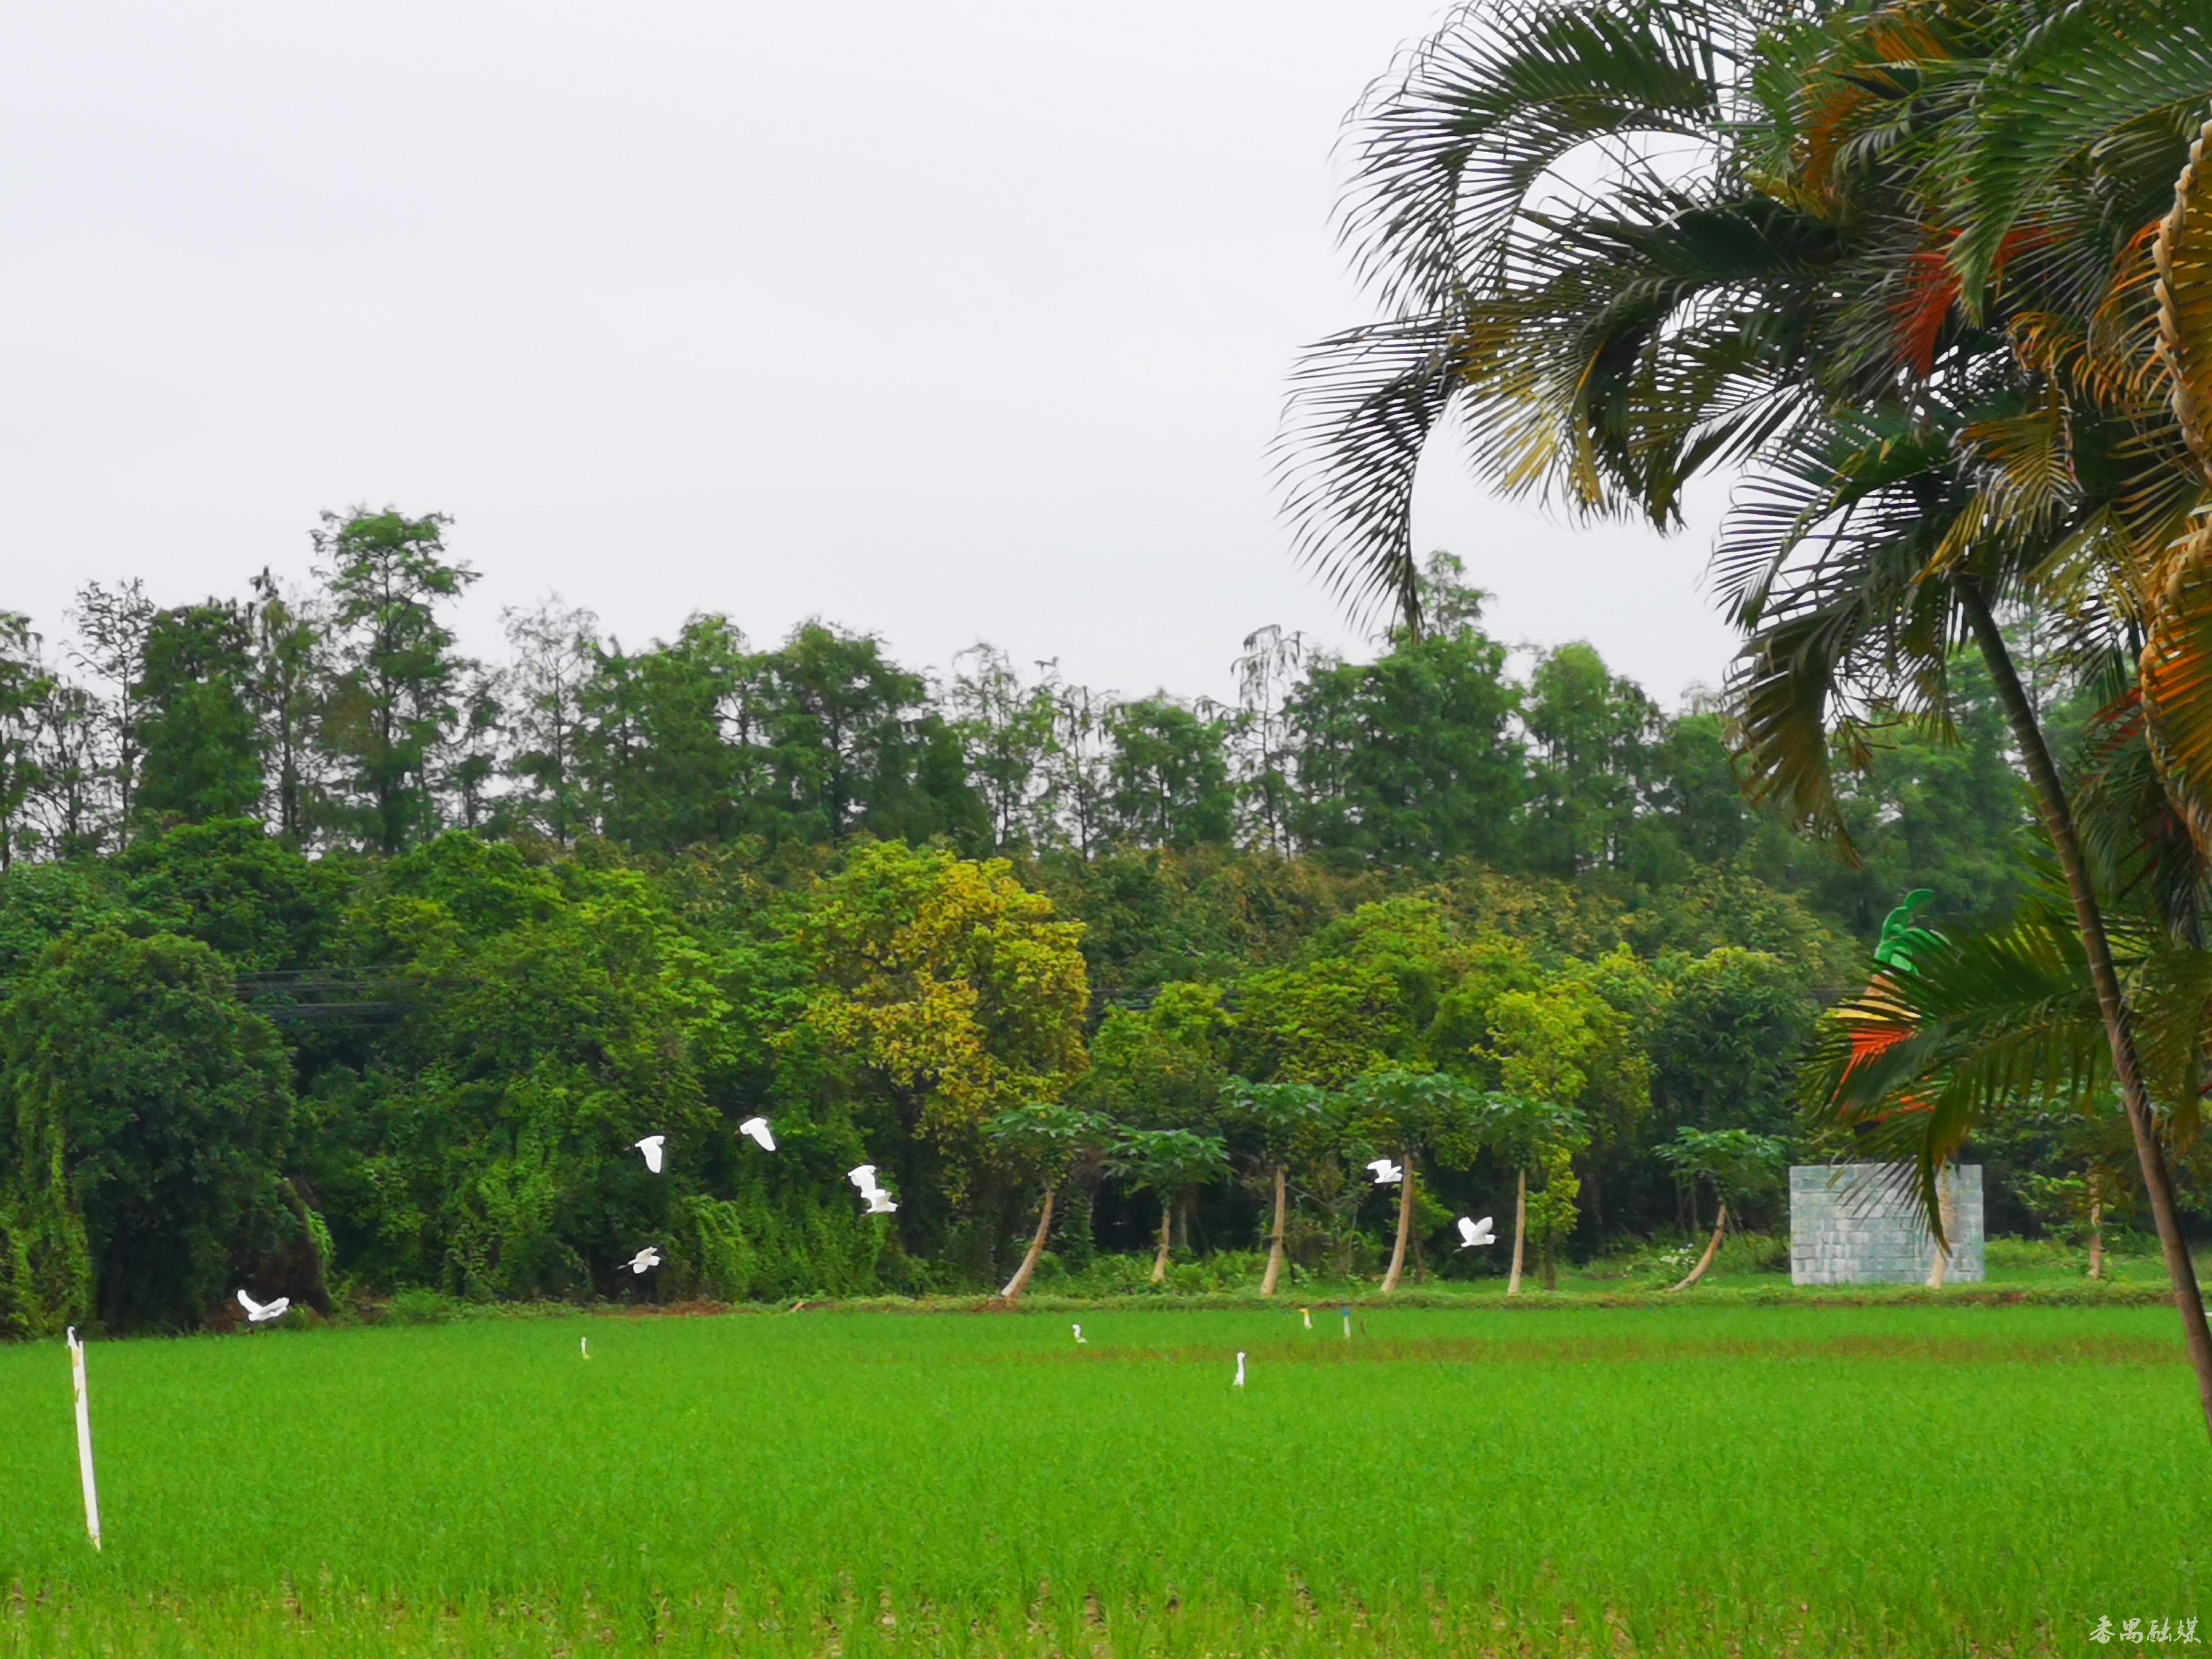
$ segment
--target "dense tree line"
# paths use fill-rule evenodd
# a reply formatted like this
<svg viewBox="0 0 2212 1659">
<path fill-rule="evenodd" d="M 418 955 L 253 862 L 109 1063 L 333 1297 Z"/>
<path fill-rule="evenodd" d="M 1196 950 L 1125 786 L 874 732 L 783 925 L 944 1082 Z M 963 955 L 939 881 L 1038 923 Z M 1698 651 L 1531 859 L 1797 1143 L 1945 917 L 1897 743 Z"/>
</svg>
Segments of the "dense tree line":
<svg viewBox="0 0 2212 1659">
<path fill-rule="evenodd" d="M 557 601 L 507 617 L 505 662 L 467 659 L 450 621 L 472 574 L 447 551 L 442 519 L 363 511 L 325 520 L 314 583 L 161 608 L 137 582 L 82 592 L 68 650 L 49 652 L 24 617 L 0 625 L 0 1326 L 194 1324 L 244 1279 L 310 1301 L 425 1285 L 472 1297 L 636 1293 L 619 1266 L 647 1238 L 668 1258 L 651 1294 L 735 1297 L 965 1287 L 1025 1272 L 1082 1271 L 1102 1249 L 1277 1246 L 1290 1271 L 1438 1271 L 1455 1206 L 1522 1208 L 1530 1272 L 1608 1237 L 1698 1224 L 1699 1170 L 1656 1155 L 1716 1132 L 1789 1135 L 1796 1066 L 1822 1003 L 1864 982 L 1860 945 L 1905 887 L 1932 885 L 1955 911 L 2001 909 L 2013 896 L 2024 803 L 1995 713 L 1964 662 L 1955 741 L 1900 732 L 1843 800 L 1866 856 L 1843 866 L 1743 803 L 1723 716 L 1698 702 L 1671 716 L 1583 644 L 1544 652 L 1518 677 L 1450 560 L 1429 564 L 1424 621 L 1344 661 L 1267 629 L 1244 642 L 1237 702 L 1095 693 L 978 646 L 939 681 L 892 662 L 879 641 L 811 622 L 767 649 L 717 616 L 634 649 Z M 901 1198 L 895 1218 L 860 1218 L 841 1172 L 868 1161 Z M 1379 1153 L 1413 1172 L 1379 1199 L 1361 1166 Z M 666 1133 L 669 1174 L 649 1177 L 629 1143 Z M 732 1133 L 756 1112 L 777 1126 L 773 1158 Z"/>
</svg>

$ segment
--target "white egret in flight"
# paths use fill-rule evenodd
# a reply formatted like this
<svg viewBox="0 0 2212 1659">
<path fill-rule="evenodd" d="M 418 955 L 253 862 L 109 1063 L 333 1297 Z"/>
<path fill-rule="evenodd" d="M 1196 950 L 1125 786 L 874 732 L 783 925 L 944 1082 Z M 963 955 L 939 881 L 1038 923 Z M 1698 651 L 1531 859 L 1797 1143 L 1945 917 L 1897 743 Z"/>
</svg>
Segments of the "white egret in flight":
<svg viewBox="0 0 2212 1659">
<path fill-rule="evenodd" d="M 1462 1216 L 1456 1222 L 1462 1242 L 1458 1248 L 1464 1249 L 1488 1245 L 1495 1242 L 1492 1217 L 1485 1217 L 1478 1222 Z"/>
<path fill-rule="evenodd" d="M 741 1133 L 750 1137 L 765 1151 L 774 1152 L 776 1149 L 775 1139 L 767 1120 L 763 1117 L 757 1115 L 745 1120 L 738 1127 Z"/>
<path fill-rule="evenodd" d="M 1387 1158 L 1378 1158 L 1364 1166 L 1373 1174 L 1375 1186 L 1399 1184 L 1402 1182 L 1403 1169 Z"/>
<path fill-rule="evenodd" d="M 635 1149 L 641 1151 L 649 1171 L 657 1175 L 663 1170 L 665 1135 L 653 1133 L 634 1143 Z"/>
<path fill-rule="evenodd" d="M 257 1325 L 272 1322 L 283 1316 L 289 1310 L 290 1304 L 289 1297 L 279 1297 L 266 1305 L 257 1303 L 243 1288 L 236 1292 L 238 1301 L 245 1311 L 250 1322 Z"/>
<path fill-rule="evenodd" d="M 661 1265 L 662 1258 L 655 1247 L 648 1246 L 641 1249 L 626 1264 L 634 1273 L 641 1275 L 647 1271 Z"/>
</svg>

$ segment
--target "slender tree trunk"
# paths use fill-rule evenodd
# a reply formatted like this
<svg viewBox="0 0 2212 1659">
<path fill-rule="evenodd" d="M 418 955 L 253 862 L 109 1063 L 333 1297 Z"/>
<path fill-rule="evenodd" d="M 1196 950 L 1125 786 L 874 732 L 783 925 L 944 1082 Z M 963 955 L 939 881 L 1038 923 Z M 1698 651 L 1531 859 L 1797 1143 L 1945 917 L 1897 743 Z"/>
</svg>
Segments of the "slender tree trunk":
<svg viewBox="0 0 2212 1659">
<path fill-rule="evenodd" d="M 1716 1224 L 1705 1251 L 1687 1274 L 1680 1282 L 1670 1287 L 1670 1292 L 1681 1291 L 1698 1283 L 1707 1272 L 1715 1259 L 1723 1238 L 1727 1222 L 1727 1206 L 1724 1199 L 1721 1203 Z"/>
<path fill-rule="evenodd" d="M 1389 1267 L 1380 1288 L 1380 1294 L 1394 1292 L 1400 1284 L 1412 1223 L 1415 1176 L 1413 1163 L 1410 1152 L 1402 1153 L 1403 1170 L 1397 1227 Z"/>
<path fill-rule="evenodd" d="M 1048 1186 L 1044 1192 L 1039 1220 L 1026 1253 L 1017 1271 L 1000 1292 L 1001 1298 L 1009 1303 L 1018 1301 L 1028 1287 L 1043 1251 L 1054 1212 L 1056 1188 Z"/>
<path fill-rule="evenodd" d="M 1942 1238 L 1938 1241 L 1926 1284 L 1929 1288 L 1942 1288 L 1947 1281 L 1955 1218 L 1950 1170 L 1948 1164 L 1938 1175 L 1938 1207 Z"/>
<path fill-rule="evenodd" d="M 1286 1219 L 1286 1169 L 1279 1164 L 1273 1170 L 1273 1224 L 1268 1260 L 1260 1294 L 1264 1297 L 1275 1294 L 1285 1262 L 1285 1233 Z"/>
<path fill-rule="evenodd" d="M 2212 1433 L 2212 1337 L 2191 1256 L 2179 1224 L 2171 1180 L 2142 1071 L 2131 1018 L 2062 781 L 1994 617 L 1975 582 L 1962 579 L 1958 585 L 1963 610 L 1987 663 L 2034 789 L 2039 811 L 2072 897 L 2078 928 L 2113 1057 L 2114 1066 L 2209 1433 Z"/>
<path fill-rule="evenodd" d="M 1524 1255 L 1527 1188 L 1525 1169 L 1516 1171 L 1516 1197 L 1513 1250 L 1507 1295 L 1516 1296 L 1520 1294 Z"/>
<path fill-rule="evenodd" d="M 2101 1183 L 2098 1172 L 2092 1170 L 2089 1178 L 2091 1199 L 2089 1218 L 2090 1239 L 2087 1278 L 2094 1281 L 2101 1280 L 2104 1250 L 2101 1224 Z"/>
<path fill-rule="evenodd" d="M 1174 1199 L 1171 1194 L 1163 1197 L 1163 1210 L 1156 1256 L 1150 1280 L 1154 1285 L 1164 1282 L 1170 1258 Z"/>
</svg>

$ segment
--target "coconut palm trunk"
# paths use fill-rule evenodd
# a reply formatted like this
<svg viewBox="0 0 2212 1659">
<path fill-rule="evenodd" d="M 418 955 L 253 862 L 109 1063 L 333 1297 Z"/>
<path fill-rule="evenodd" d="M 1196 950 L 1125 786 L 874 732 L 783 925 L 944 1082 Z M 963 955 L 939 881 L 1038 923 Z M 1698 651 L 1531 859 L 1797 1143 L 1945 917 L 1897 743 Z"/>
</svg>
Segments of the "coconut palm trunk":
<svg viewBox="0 0 2212 1659">
<path fill-rule="evenodd" d="M 1162 1215 L 1156 1255 L 1150 1279 L 1151 1284 L 1158 1285 L 1164 1282 L 1170 1258 L 1174 1206 L 1174 1196 L 1171 1193 L 1163 1196 Z"/>
<path fill-rule="evenodd" d="M 1682 1279 L 1670 1288 L 1670 1292 L 1681 1291 L 1698 1283 L 1711 1267 L 1722 1242 L 1727 1223 L 1728 1211 L 1724 1198 L 1721 1202 L 1715 1226 L 1705 1250 L 1695 1264 Z"/>
<path fill-rule="evenodd" d="M 2112 1052 L 2114 1067 L 2204 1413 L 2209 1434 L 2212 1434 L 2212 1337 L 2191 1256 L 2179 1226 L 2172 1187 L 2142 1073 L 2128 1006 L 2064 788 L 2000 630 L 1976 582 L 1962 578 L 1958 584 L 1961 608 L 1990 670 L 2037 799 L 2038 807 L 2072 898 L 2079 933 Z"/>
<path fill-rule="evenodd" d="M 1273 1221 L 1269 1255 L 1260 1294 L 1264 1297 L 1275 1294 L 1285 1261 L 1285 1237 L 1287 1206 L 1286 1169 L 1279 1164 L 1273 1170 Z"/>
<path fill-rule="evenodd" d="M 1415 1173 L 1412 1154 L 1402 1153 L 1403 1170 L 1397 1227 L 1389 1267 L 1380 1287 L 1380 1293 L 1388 1294 L 1395 1291 L 1400 1283 L 1411 1231 L 1414 1197 Z"/>
<path fill-rule="evenodd" d="M 1010 1303 L 1018 1301 L 1028 1287 L 1044 1249 L 1054 1211 L 1056 1188 L 1048 1187 L 1044 1192 L 1038 1223 L 1025 1255 L 1016 1272 L 1001 1291 L 1001 1299 Z"/>
<path fill-rule="evenodd" d="M 2102 1198 L 2100 1172 L 2093 1170 L 2088 1178 L 2090 1198 L 2089 1218 L 2089 1247 L 2087 1278 L 2094 1281 L 2101 1280 L 2104 1250 L 2101 1222 Z"/>
<path fill-rule="evenodd" d="M 1506 1295 L 1512 1297 L 1520 1294 L 1524 1257 L 1527 1196 L 1526 1170 L 1517 1170 L 1513 1253 Z"/>
<path fill-rule="evenodd" d="M 1936 1241 L 1936 1249 L 1926 1284 L 1929 1288 L 1942 1289 L 1947 1281 L 1955 1217 L 1950 1169 L 1947 1166 L 1939 1175 L 1938 1200 L 1941 1237 Z"/>
</svg>

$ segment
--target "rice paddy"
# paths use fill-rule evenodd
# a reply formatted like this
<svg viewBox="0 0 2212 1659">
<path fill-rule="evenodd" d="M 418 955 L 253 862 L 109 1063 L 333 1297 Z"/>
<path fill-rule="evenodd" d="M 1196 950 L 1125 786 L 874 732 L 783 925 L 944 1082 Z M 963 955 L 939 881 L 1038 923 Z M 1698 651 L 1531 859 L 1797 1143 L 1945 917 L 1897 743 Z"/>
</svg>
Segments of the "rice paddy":
<svg viewBox="0 0 2212 1659">
<path fill-rule="evenodd" d="M 832 1312 L 697 1318 L 578 1317 L 95 1344 L 88 1352 L 106 1548 L 84 1539 L 62 1346 L 0 1347 L 0 1654 L 792 1653 L 1916 1655 L 2085 1652 L 2096 1621 L 2205 1620 L 2212 1466 L 2168 1309 L 1918 1306 L 1364 1312 L 1348 1340 L 1333 1309 L 1202 1311 L 1085 1311 L 1080 1349 L 1064 1315 L 904 1316 Z M 1231 1388 L 1237 1352 L 1249 1353 L 1249 1387 Z"/>
</svg>

